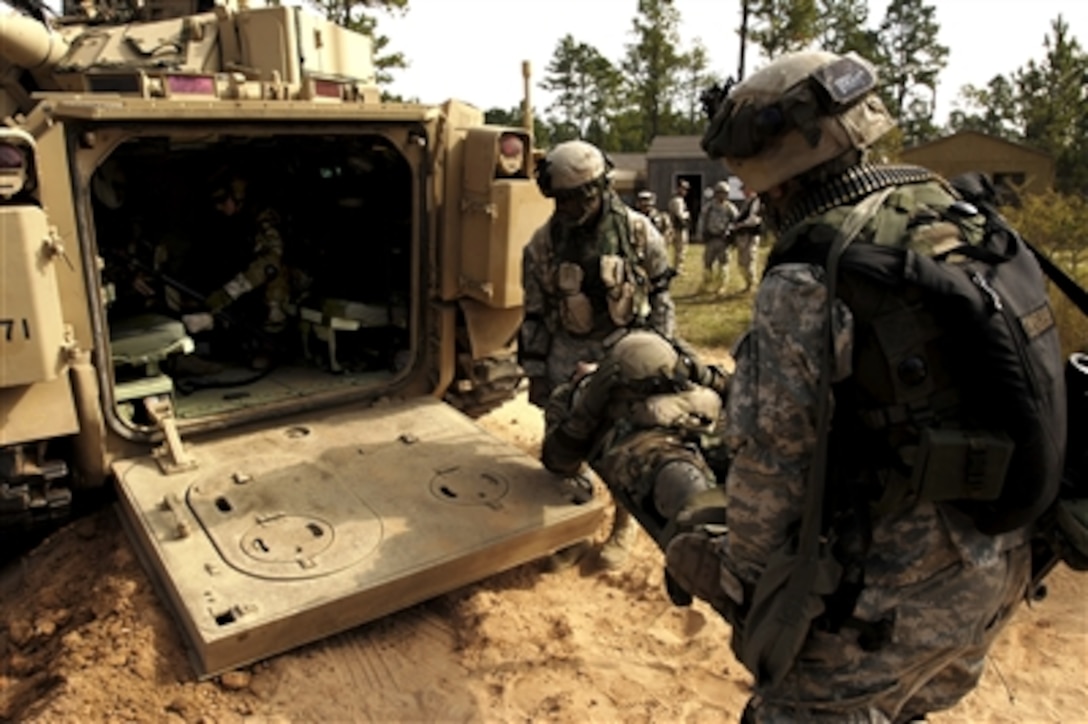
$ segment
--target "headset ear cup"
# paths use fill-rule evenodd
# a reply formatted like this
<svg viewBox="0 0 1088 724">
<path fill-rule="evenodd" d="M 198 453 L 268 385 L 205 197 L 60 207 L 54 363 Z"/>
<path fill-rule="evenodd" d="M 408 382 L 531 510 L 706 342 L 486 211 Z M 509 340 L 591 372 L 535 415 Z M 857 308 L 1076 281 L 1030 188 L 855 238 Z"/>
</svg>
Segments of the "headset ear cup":
<svg viewBox="0 0 1088 724">
<path fill-rule="evenodd" d="M 552 194 L 549 164 L 547 158 L 541 158 L 537 164 L 536 169 L 536 181 L 539 188 L 545 197 L 550 197 Z"/>
</svg>

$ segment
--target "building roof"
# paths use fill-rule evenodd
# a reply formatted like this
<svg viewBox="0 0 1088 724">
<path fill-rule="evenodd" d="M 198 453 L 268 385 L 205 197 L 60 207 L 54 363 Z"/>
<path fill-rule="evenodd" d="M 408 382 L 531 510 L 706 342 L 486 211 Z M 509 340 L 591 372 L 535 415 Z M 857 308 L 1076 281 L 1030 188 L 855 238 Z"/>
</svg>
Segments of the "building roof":
<svg viewBox="0 0 1088 724">
<path fill-rule="evenodd" d="M 903 149 L 903 154 L 908 154 L 958 140 L 967 137 L 975 137 L 991 142 L 1008 146 L 1018 150 L 1042 156 L 1051 159 L 1051 154 L 1029 145 L 973 130 L 963 130 L 949 135 Z"/>
<path fill-rule="evenodd" d="M 617 170 L 632 171 L 638 173 L 645 173 L 646 169 L 646 154 L 642 153 L 609 153 L 608 155 Z"/>
<path fill-rule="evenodd" d="M 697 158 L 705 160 L 707 156 L 700 146 L 701 135 L 686 135 L 684 136 L 655 136 L 646 154 L 646 159 L 658 159 L 662 158 L 679 159 Z"/>
</svg>

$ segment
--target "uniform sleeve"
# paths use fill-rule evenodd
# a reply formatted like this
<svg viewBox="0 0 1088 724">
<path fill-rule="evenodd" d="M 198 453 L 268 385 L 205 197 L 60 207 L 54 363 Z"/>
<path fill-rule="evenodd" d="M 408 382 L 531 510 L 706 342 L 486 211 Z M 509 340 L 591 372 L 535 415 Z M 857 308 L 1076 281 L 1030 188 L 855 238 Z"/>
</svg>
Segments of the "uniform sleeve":
<svg viewBox="0 0 1088 724">
<path fill-rule="evenodd" d="M 262 286 L 285 273 L 283 265 L 284 243 L 278 227 L 280 217 L 272 210 L 265 210 L 256 215 L 253 245 L 253 257 L 248 266 L 237 274 L 220 289 L 210 294 L 206 301 L 212 312 L 219 312 L 240 297 Z"/>
<path fill-rule="evenodd" d="M 663 237 L 652 224 L 647 224 L 646 247 L 646 259 L 645 264 L 651 287 L 649 296 L 650 312 L 649 322 L 651 327 L 661 334 L 671 339 L 676 333 L 675 305 L 668 290 L 672 275 L 669 260 Z"/>
<path fill-rule="evenodd" d="M 524 316 L 518 335 L 518 360 L 528 377 L 545 377 L 547 373 L 546 361 L 551 345 L 551 333 L 547 326 L 547 301 L 541 277 L 544 272 L 537 251 L 541 234 L 539 230 L 523 251 L 522 270 Z"/>
<path fill-rule="evenodd" d="M 750 582 L 756 582 L 769 555 L 785 542 L 792 527 L 800 521 L 807 473 L 816 444 L 816 420 L 826 298 L 822 269 L 792 263 L 773 269 L 759 287 L 750 329 L 735 351 L 737 366 L 728 395 L 727 436 L 735 454 L 726 482 L 728 535 L 724 551 L 731 569 Z M 836 301 L 835 313 L 836 347 L 834 379 L 848 375 L 853 321 L 846 306 Z"/>
</svg>

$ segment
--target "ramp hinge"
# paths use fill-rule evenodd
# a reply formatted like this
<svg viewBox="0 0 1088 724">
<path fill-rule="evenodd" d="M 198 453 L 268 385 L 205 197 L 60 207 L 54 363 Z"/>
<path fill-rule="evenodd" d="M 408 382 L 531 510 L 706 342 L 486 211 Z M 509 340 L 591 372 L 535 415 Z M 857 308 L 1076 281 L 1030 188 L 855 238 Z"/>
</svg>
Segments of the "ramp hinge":
<svg viewBox="0 0 1088 724">
<path fill-rule="evenodd" d="M 163 443 L 154 449 L 152 454 L 158 463 L 163 474 L 169 475 L 184 472 L 197 467 L 197 461 L 185 449 L 176 425 L 172 403 L 169 396 L 164 395 L 156 398 L 148 398 L 145 404 L 152 419 L 163 434 Z"/>
</svg>

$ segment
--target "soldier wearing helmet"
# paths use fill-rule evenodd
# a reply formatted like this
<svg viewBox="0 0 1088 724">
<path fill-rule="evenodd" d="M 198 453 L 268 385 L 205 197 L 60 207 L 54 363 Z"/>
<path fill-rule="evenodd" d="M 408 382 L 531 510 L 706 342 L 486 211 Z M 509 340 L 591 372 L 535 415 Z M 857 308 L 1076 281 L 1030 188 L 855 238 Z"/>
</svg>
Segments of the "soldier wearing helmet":
<svg viewBox="0 0 1088 724">
<path fill-rule="evenodd" d="M 682 272 L 685 256 L 689 241 L 691 216 L 686 198 L 690 188 L 688 181 L 679 178 L 674 193 L 669 202 L 667 208 L 670 223 L 673 233 L 671 238 L 674 260 L 673 266 L 678 274 Z"/>
<path fill-rule="evenodd" d="M 656 195 L 652 192 L 648 190 L 642 190 L 637 195 L 636 208 L 650 219 L 661 235 L 667 246 L 670 242 L 672 231 L 670 221 L 668 215 L 664 213 L 656 207 Z"/>
<path fill-rule="evenodd" d="M 546 409 L 546 429 L 541 458 L 546 468 L 562 475 L 573 475 L 586 461 L 600 475 L 620 505 L 634 516 L 662 548 L 677 516 L 701 493 L 717 486 L 717 475 L 725 472 L 724 446 L 720 438 L 722 405 L 729 377 L 722 368 L 704 364 L 680 341 L 667 339 L 649 329 L 619 332 L 615 341 L 609 340 L 604 357 L 590 369 L 581 371 L 555 390 Z M 615 546 L 601 550 L 601 563 L 607 568 L 619 567 L 624 549 Z"/>
<path fill-rule="evenodd" d="M 183 315 L 182 319 L 191 334 L 214 329 L 216 315 L 228 309 L 232 318 L 240 319 L 260 336 L 247 357 L 254 368 L 263 369 L 271 363 L 271 356 L 277 352 L 277 339 L 285 329 L 287 317 L 285 309 L 290 293 L 289 278 L 284 266 L 284 243 L 279 229 L 280 218 L 275 210 L 255 202 L 250 198 L 248 181 L 232 169 L 226 168 L 215 173 L 209 186 L 209 202 L 220 219 L 225 246 L 223 250 L 224 258 L 237 259 L 237 266 L 229 270 L 230 276 L 221 280 L 221 284 L 205 298 L 202 311 Z"/>
<path fill-rule="evenodd" d="M 895 124 L 878 97 L 875 68 L 857 55 L 805 52 L 783 55 L 732 88 L 704 134 L 703 148 L 763 198 L 766 217 L 778 233 L 769 264 L 756 293 L 750 328 L 735 349 L 736 368 L 727 401 L 726 436 L 735 452 L 725 483 L 727 533 L 697 532 L 677 536 L 666 551 L 667 566 L 679 583 L 733 619 L 733 647 L 757 681 L 743 721 L 912 721 L 954 705 L 978 683 L 990 645 L 1027 590 L 1031 559 L 1024 530 L 987 536 L 954 504 L 922 493 L 897 499 L 886 509 L 875 502 L 897 482 L 880 471 L 912 462 L 880 460 L 872 441 L 896 423 L 880 421 L 894 409 L 864 395 L 872 381 L 875 340 L 870 307 L 851 307 L 840 296 L 828 301 L 824 265 L 827 249 L 854 208 L 865 201 L 854 246 L 876 243 L 903 245 L 910 220 L 957 207 L 957 198 L 945 182 L 923 168 L 870 164 L 867 150 Z M 815 523 L 830 544 L 799 561 L 797 531 L 804 517 L 806 491 L 823 483 L 822 520 Z M 827 430 L 817 426 L 821 377 L 835 383 L 823 406 L 833 403 L 827 482 L 811 483 L 809 470 L 819 470 Z M 903 318 L 884 331 L 928 329 L 920 312 L 918 319 Z M 961 485 L 958 473 L 950 472 L 947 485 Z"/>
<path fill-rule="evenodd" d="M 716 183 L 713 187 L 713 198 L 705 204 L 699 216 L 696 231 L 696 238 L 704 244 L 703 262 L 704 272 L 701 289 L 705 291 L 715 291 L 720 294 L 725 292 L 729 277 L 728 261 L 728 253 L 731 224 L 737 216 L 737 209 L 729 199 L 729 183 L 723 180 Z"/>
<path fill-rule="evenodd" d="M 732 223 L 730 245 L 736 249 L 737 263 L 744 280 L 744 286 L 741 293 L 746 294 L 751 290 L 756 281 L 757 251 L 760 243 L 763 220 L 760 197 L 749 189 L 744 189 L 744 199 L 738 208 L 737 216 Z"/>
<path fill-rule="evenodd" d="M 543 194 L 555 200 L 555 212 L 534 234 L 523 252 L 524 319 L 518 334 L 518 359 L 529 380 L 529 402 L 543 409 L 553 389 L 569 379 L 580 362 L 595 362 L 603 354 L 605 338 L 620 328 L 646 326 L 671 338 L 675 329 L 675 309 L 667 287 L 671 277 L 662 236 L 647 217 L 629 208 L 612 189 L 609 176 L 610 162 L 601 150 L 583 141 L 567 141 L 553 148 L 537 167 L 537 182 Z M 635 527 L 622 509 L 618 511 L 611 541 L 627 540 Z"/>
</svg>

